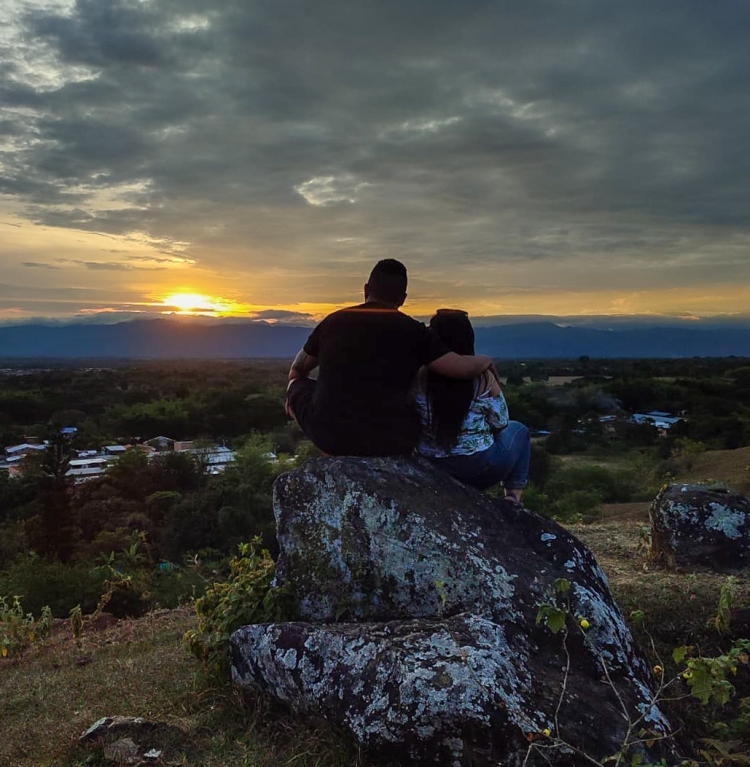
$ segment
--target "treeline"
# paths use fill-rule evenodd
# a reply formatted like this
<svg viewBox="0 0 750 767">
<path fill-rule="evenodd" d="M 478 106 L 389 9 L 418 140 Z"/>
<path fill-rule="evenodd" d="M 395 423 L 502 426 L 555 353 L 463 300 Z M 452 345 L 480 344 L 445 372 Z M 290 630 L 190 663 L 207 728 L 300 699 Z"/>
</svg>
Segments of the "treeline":
<svg viewBox="0 0 750 767">
<path fill-rule="evenodd" d="M 28 435 L 46 437 L 52 428 L 73 427 L 79 429 L 71 446 L 81 449 L 117 442 L 130 442 L 163 435 L 180 440 L 188 439 L 235 440 L 251 433 L 279 430 L 278 439 L 287 449 L 290 441 L 283 405 L 287 365 L 279 362 L 231 363 L 212 362 L 208 363 L 146 363 L 131 367 L 73 369 L 55 368 L 24 373 L 6 373 L 0 377 L 0 446 L 21 442 Z"/>
<path fill-rule="evenodd" d="M 661 451 L 668 453 L 677 439 L 689 439 L 703 444 L 710 449 L 732 449 L 750 444 L 750 366 L 747 360 L 717 360 L 665 361 L 660 368 L 651 361 L 623 361 L 619 364 L 587 362 L 590 372 L 561 386 L 550 386 L 543 382 L 553 375 L 562 375 L 560 367 L 551 365 L 549 375 L 541 363 L 535 363 L 534 380 L 519 379 L 519 367 L 502 369 L 509 376 L 506 397 L 513 417 L 532 427 L 552 432 L 548 447 L 553 452 L 577 452 L 589 449 L 595 444 L 625 447 L 659 445 Z M 686 419 L 671 428 L 665 440 L 653 426 L 628 423 L 626 415 L 661 410 Z M 605 415 L 622 416 L 617 428 L 617 441 L 598 420 Z"/>
<path fill-rule="evenodd" d="M 283 408 L 287 362 L 257 361 L 251 363 L 227 362 L 144 363 L 133 366 L 81 369 L 58 367 L 21 374 L 0 373 L 0 446 L 18 443 L 28 436 L 47 437 L 51 429 L 70 426 L 79 429 L 72 446 L 80 449 L 115 442 L 129 442 L 164 434 L 174 439 L 209 439 L 241 444 L 251 432 L 273 433 L 273 441 L 282 452 L 293 451 L 301 436 L 288 423 Z M 688 420 L 679 436 L 707 443 L 711 447 L 736 448 L 750 441 L 750 360 L 737 358 L 674 360 L 592 360 L 582 358 L 569 361 L 498 362 L 498 373 L 509 382 L 506 393 L 514 417 L 534 428 L 572 434 L 580 420 L 624 411 L 630 413 L 657 410 L 687 414 Z M 566 385 L 550 387 L 544 384 L 553 376 L 580 377 Z M 633 439 L 648 440 L 648 431 L 635 429 Z"/>
</svg>

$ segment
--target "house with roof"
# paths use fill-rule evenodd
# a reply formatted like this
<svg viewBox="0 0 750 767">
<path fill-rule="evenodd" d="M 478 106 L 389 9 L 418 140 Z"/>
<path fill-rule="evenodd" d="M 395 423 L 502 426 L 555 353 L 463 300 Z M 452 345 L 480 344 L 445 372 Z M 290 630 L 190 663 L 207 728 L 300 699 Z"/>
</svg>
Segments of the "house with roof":
<svg viewBox="0 0 750 767">
<path fill-rule="evenodd" d="M 160 452 L 169 451 L 174 449 L 175 440 L 165 436 L 158 436 L 145 441 L 145 444 L 154 447 Z"/>
<path fill-rule="evenodd" d="M 106 470 L 112 461 L 112 457 L 95 455 L 70 460 L 68 469 L 65 476 L 72 478 L 74 482 L 78 483 L 93 478 L 101 476 Z"/>
<path fill-rule="evenodd" d="M 126 453 L 129 447 L 122 445 L 109 445 L 102 448 L 103 455 L 113 457 L 120 457 Z"/>
<path fill-rule="evenodd" d="M 214 475 L 222 473 L 232 463 L 236 461 L 236 453 L 227 446 L 215 446 L 200 448 L 193 448 L 181 451 L 194 456 L 198 461 L 204 465 L 207 473 Z"/>
<path fill-rule="evenodd" d="M 644 414 L 637 413 L 632 415 L 630 420 L 634 423 L 642 425 L 650 425 L 658 429 L 661 436 L 666 436 L 669 430 L 676 424 L 685 421 L 685 418 L 681 416 L 675 416 L 663 411 L 652 411 Z"/>
<path fill-rule="evenodd" d="M 31 444 L 27 442 L 21 444 L 8 447 L 4 450 L 8 458 L 19 458 L 26 455 L 37 454 L 46 450 L 47 446 L 46 444 Z"/>
</svg>

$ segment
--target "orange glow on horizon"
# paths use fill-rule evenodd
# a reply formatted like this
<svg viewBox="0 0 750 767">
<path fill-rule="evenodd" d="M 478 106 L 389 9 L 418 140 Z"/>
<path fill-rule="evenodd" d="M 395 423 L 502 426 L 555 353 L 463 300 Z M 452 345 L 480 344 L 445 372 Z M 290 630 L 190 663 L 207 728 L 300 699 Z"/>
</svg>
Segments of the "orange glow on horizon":
<svg viewBox="0 0 750 767">
<path fill-rule="evenodd" d="M 163 313 L 172 313 L 186 315 L 231 316 L 237 314 L 242 314 L 247 311 L 247 307 L 234 301 L 198 293 L 178 292 L 163 297 L 159 306 L 163 307 Z"/>
</svg>

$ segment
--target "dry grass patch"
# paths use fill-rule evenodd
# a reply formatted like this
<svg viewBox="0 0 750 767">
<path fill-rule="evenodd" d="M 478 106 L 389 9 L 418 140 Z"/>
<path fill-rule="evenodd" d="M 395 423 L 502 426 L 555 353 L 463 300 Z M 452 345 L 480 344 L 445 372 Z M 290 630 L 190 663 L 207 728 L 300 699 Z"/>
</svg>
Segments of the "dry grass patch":
<svg viewBox="0 0 750 767">
<path fill-rule="evenodd" d="M 714 643 L 720 638 L 706 625 L 716 615 L 721 588 L 727 581 L 727 575 L 707 571 L 667 570 L 651 562 L 648 555 L 647 526 L 636 520 L 618 520 L 570 526 L 571 531 L 589 546 L 607 575 L 615 598 L 626 616 L 636 609 L 645 612 L 647 629 L 665 647 L 671 649 L 680 644 L 698 644 L 703 652 L 712 652 Z M 734 575 L 735 607 L 750 607 L 750 571 Z"/>
<path fill-rule="evenodd" d="M 651 502 L 649 501 L 637 501 L 639 502 L 603 504 L 600 508 L 600 512 L 602 521 L 609 520 L 613 520 L 624 521 L 629 520 L 648 521 L 648 512 Z"/>
<path fill-rule="evenodd" d="M 564 468 L 577 467 L 599 467 L 614 471 L 633 469 L 633 459 L 631 454 L 625 453 L 608 456 L 607 455 L 599 456 L 595 456 L 584 454 L 567 454 L 556 456 L 560 461 Z"/>
<path fill-rule="evenodd" d="M 171 611 L 158 611 L 137 620 L 123 621 L 101 632 L 84 634 L 78 645 L 65 625 L 44 643 L 13 661 L 0 664 L 0 711 L 3 731 L 0 740 L 0 764 L 4 767 L 69 767 L 98 764 L 102 748 L 71 745 L 85 729 L 103 716 L 137 716 L 178 726 L 186 733 L 185 742 L 165 752 L 164 767 L 202 767 L 294 765 L 298 767 L 350 767 L 360 762 L 352 748 L 328 728 L 299 724 L 289 715 L 262 702 L 243 700 L 229 687 L 206 678 L 202 666 L 185 651 L 182 636 L 195 622 L 191 609 L 185 608 Z"/>
<path fill-rule="evenodd" d="M 744 447 L 733 450 L 714 450 L 695 454 L 690 456 L 690 466 L 680 471 L 675 479 L 680 482 L 721 482 L 740 493 L 750 493 L 750 447 Z"/>
<path fill-rule="evenodd" d="M 0 695 L 4 736 L 0 740 L 0 764 L 19 767 L 44 764 L 65 750 L 70 741 L 100 717 L 113 714 L 136 715 L 168 721 L 176 718 L 175 701 L 193 686 L 195 671 L 181 647 L 181 636 L 193 620 L 188 610 L 153 613 L 140 620 L 124 621 L 102 632 L 84 634 L 78 645 L 66 626 L 59 630 L 45 643 L 28 651 L 16 660 L 0 665 Z"/>
</svg>

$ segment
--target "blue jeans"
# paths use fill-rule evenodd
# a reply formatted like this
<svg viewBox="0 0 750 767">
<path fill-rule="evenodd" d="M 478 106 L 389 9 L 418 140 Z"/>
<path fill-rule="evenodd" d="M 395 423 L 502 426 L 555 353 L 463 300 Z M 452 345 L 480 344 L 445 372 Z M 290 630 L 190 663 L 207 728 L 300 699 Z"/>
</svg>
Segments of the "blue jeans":
<svg viewBox="0 0 750 767">
<path fill-rule="evenodd" d="M 494 444 L 486 450 L 469 455 L 460 455 L 429 459 L 438 467 L 446 471 L 461 481 L 481 489 L 485 489 L 502 482 L 506 490 L 522 489 L 526 487 L 528 479 L 531 446 L 529 429 L 520 422 L 509 421 L 508 425 L 495 435 Z"/>
</svg>

